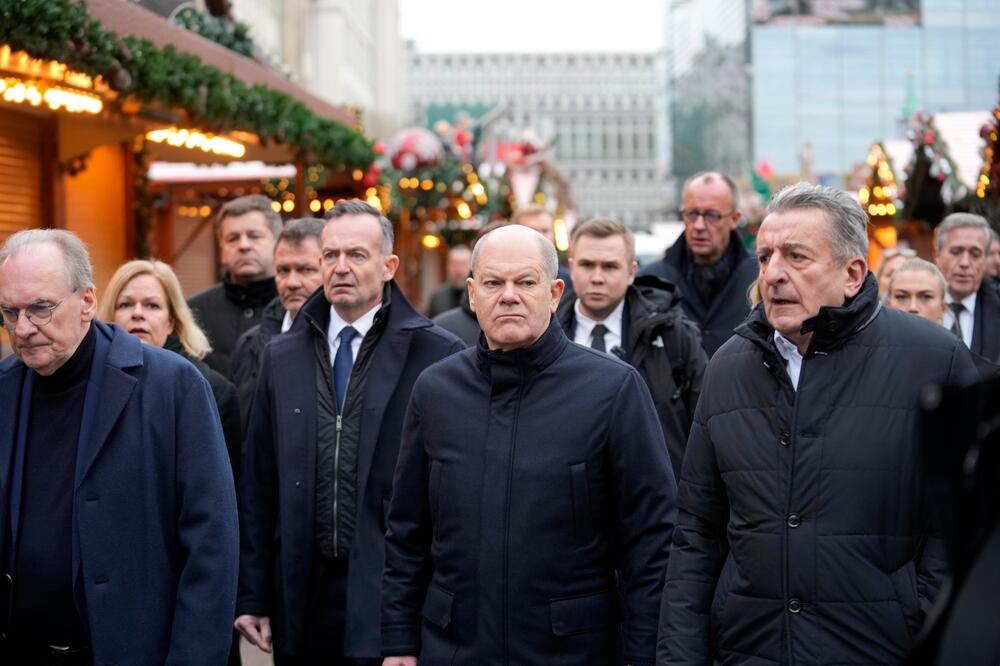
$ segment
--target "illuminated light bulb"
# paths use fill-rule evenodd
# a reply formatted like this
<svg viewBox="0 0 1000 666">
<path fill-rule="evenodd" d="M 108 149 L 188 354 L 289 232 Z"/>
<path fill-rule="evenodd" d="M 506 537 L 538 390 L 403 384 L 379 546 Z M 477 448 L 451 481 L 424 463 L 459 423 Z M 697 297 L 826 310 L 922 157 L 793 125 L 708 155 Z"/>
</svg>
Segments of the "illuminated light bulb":
<svg viewBox="0 0 1000 666">
<path fill-rule="evenodd" d="M 363 177 L 364 176 L 363 172 L 359 169 L 354 169 L 352 172 L 352 178 L 356 181 L 360 181 Z"/>
<path fill-rule="evenodd" d="M 201 217 L 208 217 L 211 213 L 211 207 L 207 205 L 202 205 L 199 209 L 199 213 Z"/>
<path fill-rule="evenodd" d="M 883 216 L 886 215 L 886 206 L 887 205 L 879 203 L 877 207 L 878 213 L 879 216 Z"/>
<path fill-rule="evenodd" d="M 894 204 L 890 203 L 886 205 L 886 213 L 891 216 L 892 216 L 896 214 L 896 208 Z"/>
<path fill-rule="evenodd" d="M 870 204 L 868 207 L 868 213 L 873 216 L 877 214 L 877 206 L 874 204 Z"/>
<path fill-rule="evenodd" d="M 310 201 L 309 206 L 311 212 L 316 213 L 320 211 L 322 207 L 322 203 L 317 199 L 313 199 L 315 200 Z"/>
<path fill-rule="evenodd" d="M 324 200 L 323 204 L 323 208 L 326 212 L 327 211 L 333 208 L 334 204 L 333 200 L 328 198 Z"/>
<path fill-rule="evenodd" d="M 282 209 L 282 204 L 276 201 L 272 201 L 271 206 L 275 213 L 280 213 Z"/>
<path fill-rule="evenodd" d="M 867 187 L 864 187 L 859 190 L 859 199 L 862 204 L 866 204 L 868 201 L 870 196 L 869 191 Z"/>
<path fill-rule="evenodd" d="M 429 190 L 433 189 L 434 185 L 433 181 L 429 179 L 424 179 L 420 184 L 421 189 L 425 191 L 429 191 Z"/>
<path fill-rule="evenodd" d="M 485 193 L 485 189 L 482 183 L 476 182 L 471 186 L 471 190 L 474 195 L 478 197 Z"/>
<path fill-rule="evenodd" d="M 368 204 L 382 212 L 382 206 L 381 201 L 377 194 L 372 194 L 366 197 L 366 201 Z"/>
<path fill-rule="evenodd" d="M 421 239 L 422 246 L 428 249 L 435 249 L 441 246 L 441 239 L 437 236 L 433 234 L 425 234 Z"/>
<path fill-rule="evenodd" d="M 293 199 L 287 199 L 281 204 L 281 208 L 287 213 L 291 213 L 294 209 L 295 205 Z"/>
</svg>

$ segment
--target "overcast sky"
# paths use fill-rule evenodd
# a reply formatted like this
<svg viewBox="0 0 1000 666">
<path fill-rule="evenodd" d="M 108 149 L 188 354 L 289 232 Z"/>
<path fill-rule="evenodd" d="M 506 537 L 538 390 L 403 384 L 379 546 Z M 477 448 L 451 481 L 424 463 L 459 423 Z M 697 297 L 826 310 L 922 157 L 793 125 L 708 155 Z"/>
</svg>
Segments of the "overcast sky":
<svg viewBox="0 0 1000 666">
<path fill-rule="evenodd" d="M 419 52 L 564 52 L 653 51 L 659 49 L 663 18 L 663 0 L 621 0 L 594 2 L 587 0 L 503 0 L 499 2 L 476 0 L 461 2 L 453 0 L 400 0 L 401 30 L 404 39 L 413 40 Z"/>
</svg>

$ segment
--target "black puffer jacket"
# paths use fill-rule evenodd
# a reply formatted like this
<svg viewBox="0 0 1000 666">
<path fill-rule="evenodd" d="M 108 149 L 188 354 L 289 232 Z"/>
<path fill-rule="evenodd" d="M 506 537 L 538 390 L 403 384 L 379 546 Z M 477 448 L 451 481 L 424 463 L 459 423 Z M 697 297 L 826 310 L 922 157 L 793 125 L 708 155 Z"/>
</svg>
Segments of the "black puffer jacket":
<svg viewBox="0 0 1000 666">
<path fill-rule="evenodd" d="M 976 380 L 976 371 L 966 347 L 945 329 L 909 314 L 879 307 L 875 279 L 869 274 L 859 295 L 840 308 L 824 308 L 803 327 L 814 331 L 795 391 L 774 345 L 773 332 L 759 306 L 709 363 L 677 491 L 679 513 L 664 591 L 658 647 L 658 664 L 896 664 L 902 661 L 945 575 L 941 541 L 931 531 L 921 493 L 918 444 L 918 394 L 927 383 L 966 384 Z"/>
<path fill-rule="evenodd" d="M 652 275 L 637 278 L 626 292 L 622 330 L 625 344 L 610 351 L 639 370 L 652 395 L 676 478 L 679 474 L 684 452 L 708 359 L 702 347 L 698 327 L 683 313 L 680 294 L 674 285 Z M 575 330 L 575 309 L 577 298 L 562 299 L 556 317 L 571 340 Z"/>
<path fill-rule="evenodd" d="M 462 295 L 458 307 L 444 311 L 432 319 L 433 323 L 457 336 L 468 347 L 475 347 L 478 343 L 481 331 L 477 318 L 472 310 L 467 292 Z"/>
</svg>

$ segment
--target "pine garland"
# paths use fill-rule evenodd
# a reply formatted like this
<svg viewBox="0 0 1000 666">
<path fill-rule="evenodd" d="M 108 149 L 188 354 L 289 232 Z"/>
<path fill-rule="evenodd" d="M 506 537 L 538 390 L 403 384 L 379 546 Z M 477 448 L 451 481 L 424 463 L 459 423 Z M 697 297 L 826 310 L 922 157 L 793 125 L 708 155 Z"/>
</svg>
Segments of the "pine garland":
<svg viewBox="0 0 1000 666">
<path fill-rule="evenodd" d="M 0 42 L 37 58 L 56 60 L 90 76 L 102 76 L 122 97 L 153 105 L 186 110 L 193 124 L 213 133 L 241 130 L 257 134 L 264 144 L 273 141 L 291 146 L 307 153 L 314 160 L 334 167 L 367 169 L 375 157 L 371 142 L 363 134 L 336 121 L 319 117 L 303 103 L 287 94 L 262 85 L 249 86 L 190 54 L 179 52 L 170 44 L 160 49 L 148 40 L 129 36 L 121 37 L 103 28 L 99 21 L 87 15 L 85 3 L 66 0 L 1 0 L 0 5 Z"/>
</svg>

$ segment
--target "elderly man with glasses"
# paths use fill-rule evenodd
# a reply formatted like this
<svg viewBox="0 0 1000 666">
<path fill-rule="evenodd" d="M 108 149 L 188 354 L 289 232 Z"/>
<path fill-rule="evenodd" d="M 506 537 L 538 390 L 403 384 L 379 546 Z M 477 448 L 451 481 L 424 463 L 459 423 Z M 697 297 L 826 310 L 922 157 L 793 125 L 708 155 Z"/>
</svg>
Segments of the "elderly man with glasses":
<svg viewBox="0 0 1000 666">
<path fill-rule="evenodd" d="M 661 260 L 652 263 L 640 270 L 638 276 L 655 275 L 676 285 L 682 291 L 685 313 L 701 327 L 703 348 L 710 357 L 733 333 L 733 329 L 743 321 L 749 311 L 748 290 L 757 273 L 756 261 L 745 249 L 735 230 L 741 216 L 738 206 L 738 190 L 730 176 L 716 172 L 703 172 L 693 176 L 685 183 L 682 193 L 680 216 L 684 223 L 684 233 Z"/>
</svg>

